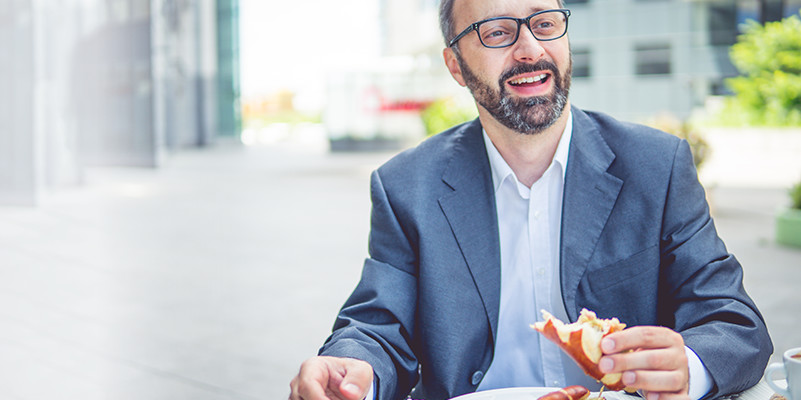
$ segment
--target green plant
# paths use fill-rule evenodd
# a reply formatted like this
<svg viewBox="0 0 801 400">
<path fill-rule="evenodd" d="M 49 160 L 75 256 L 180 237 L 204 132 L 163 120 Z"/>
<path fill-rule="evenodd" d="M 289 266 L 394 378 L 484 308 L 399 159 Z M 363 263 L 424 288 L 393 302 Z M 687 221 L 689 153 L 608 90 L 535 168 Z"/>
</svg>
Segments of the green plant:
<svg viewBox="0 0 801 400">
<path fill-rule="evenodd" d="M 789 192 L 791 201 L 791 208 L 797 209 L 801 210 L 801 182 L 799 182 L 791 188 Z"/>
<path fill-rule="evenodd" d="M 754 21 L 748 21 L 744 28 L 744 33 L 738 37 L 738 42 L 731 47 L 730 54 L 731 60 L 742 75 L 734 78 L 727 79 L 726 83 L 735 95 L 726 100 L 720 119 L 734 125 L 801 126 L 801 19 L 795 15 L 781 21 L 771 22 L 761 25 Z"/>
<path fill-rule="evenodd" d="M 474 105 L 461 103 L 453 98 L 449 97 L 435 100 L 421 112 L 421 118 L 425 127 L 426 135 L 430 136 L 445 130 L 453 126 L 476 118 L 477 112 Z"/>
</svg>

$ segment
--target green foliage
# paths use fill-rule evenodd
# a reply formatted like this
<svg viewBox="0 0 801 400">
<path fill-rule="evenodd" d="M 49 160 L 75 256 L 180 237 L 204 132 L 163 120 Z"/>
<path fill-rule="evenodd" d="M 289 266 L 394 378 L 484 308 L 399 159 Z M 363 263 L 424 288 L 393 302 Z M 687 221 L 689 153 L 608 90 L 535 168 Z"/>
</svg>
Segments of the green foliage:
<svg viewBox="0 0 801 400">
<path fill-rule="evenodd" d="M 442 98 L 433 102 L 421 112 L 421 118 L 425 127 L 426 135 L 430 136 L 443 131 L 458 124 L 469 121 L 477 117 L 477 112 L 474 105 L 462 104 L 452 98 Z"/>
<path fill-rule="evenodd" d="M 801 19 L 796 15 L 780 21 L 767 23 L 763 26 L 753 21 L 748 22 L 743 33 L 732 47 L 730 53 L 732 61 L 742 75 L 726 80 L 727 84 L 736 95 L 726 100 L 722 117 L 728 124 L 735 125 L 801 126 Z"/>
<path fill-rule="evenodd" d="M 789 192 L 791 200 L 791 207 L 797 209 L 801 209 L 801 181 L 792 187 Z"/>
</svg>

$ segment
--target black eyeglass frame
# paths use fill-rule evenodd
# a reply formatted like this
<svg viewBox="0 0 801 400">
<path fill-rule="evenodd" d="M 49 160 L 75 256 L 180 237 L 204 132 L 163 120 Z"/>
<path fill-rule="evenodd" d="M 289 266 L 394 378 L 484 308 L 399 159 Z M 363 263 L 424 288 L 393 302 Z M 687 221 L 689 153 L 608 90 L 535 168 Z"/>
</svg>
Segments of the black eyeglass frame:
<svg viewBox="0 0 801 400">
<path fill-rule="evenodd" d="M 517 21 L 517 29 L 515 39 L 508 44 L 499 46 L 489 46 L 484 43 L 479 35 L 479 40 L 483 46 L 489 48 L 502 48 L 511 46 L 516 43 L 520 35 L 520 26 L 525 23 L 525 24 L 534 37 L 539 41 L 551 41 L 556 40 L 562 37 L 567 33 L 568 25 L 568 21 L 571 14 L 570 9 L 549 9 L 536 12 L 524 18 L 506 17 L 495 17 L 483 20 L 473 23 L 451 40 L 448 45 L 449 48 L 454 46 L 458 40 L 470 33 L 472 31 L 476 31 L 478 34 L 478 29 L 481 24 L 495 20 L 506 19 Z M 548 12 L 560 12 L 564 14 L 565 18 L 565 28 L 563 33 L 556 37 L 548 39 L 542 39 L 538 38 L 531 29 L 530 22 L 531 18 Z"/>
</svg>

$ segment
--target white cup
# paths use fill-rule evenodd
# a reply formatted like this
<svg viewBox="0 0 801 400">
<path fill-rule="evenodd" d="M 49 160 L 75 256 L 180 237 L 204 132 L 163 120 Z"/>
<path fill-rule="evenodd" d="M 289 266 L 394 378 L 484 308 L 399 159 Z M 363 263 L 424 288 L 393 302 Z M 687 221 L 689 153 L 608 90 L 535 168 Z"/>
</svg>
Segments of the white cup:
<svg viewBox="0 0 801 400">
<path fill-rule="evenodd" d="M 785 397 L 789 400 L 801 400 L 801 347 L 786 350 L 783 355 L 783 363 L 773 363 L 769 365 L 764 374 L 765 379 L 770 387 L 777 393 Z M 787 388 L 781 388 L 774 382 L 773 375 L 779 371 L 784 371 L 787 383 Z"/>
</svg>

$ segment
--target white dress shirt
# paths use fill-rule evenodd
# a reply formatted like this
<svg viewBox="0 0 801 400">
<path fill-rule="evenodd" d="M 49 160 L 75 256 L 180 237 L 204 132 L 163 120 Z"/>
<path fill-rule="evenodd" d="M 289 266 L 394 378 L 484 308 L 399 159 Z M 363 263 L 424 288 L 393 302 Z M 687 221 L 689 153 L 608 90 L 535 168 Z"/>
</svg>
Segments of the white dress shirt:
<svg viewBox="0 0 801 400">
<path fill-rule="evenodd" d="M 560 349 L 548 340 L 543 340 L 529 325 L 542 319 L 539 310 L 547 310 L 564 321 L 566 314 L 560 292 L 559 255 L 564 176 L 567 166 L 569 145 L 572 134 L 572 116 L 569 116 L 567 126 L 560 139 L 553 160 L 544 173 L 530 188 L 521 183 L 485 133 L 484 138 L 492 173 L 499 227 L 501 263 L 501 292 L 497 339 L 493 361 L 477 390 L 516 386 L 543 386 L 562 387 L 567 385 Z"/>
</svg>

